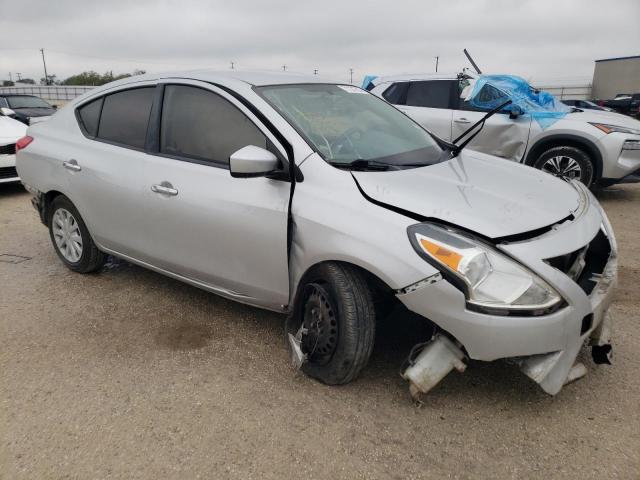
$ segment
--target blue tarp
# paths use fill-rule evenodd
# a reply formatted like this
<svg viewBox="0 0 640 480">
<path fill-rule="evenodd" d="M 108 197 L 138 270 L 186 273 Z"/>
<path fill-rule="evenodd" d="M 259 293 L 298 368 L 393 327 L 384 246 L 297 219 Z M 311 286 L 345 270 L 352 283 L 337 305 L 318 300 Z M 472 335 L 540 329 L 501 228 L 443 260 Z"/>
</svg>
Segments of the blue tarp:
<svg viewBox="0 0 640 480">
<path fill-rule="evenodd" d="M 377 78 L 379 77 L 375 75 L 366 75 L 364 78 L 362 85 L 362 88 L 366 90 L 368 90 L 369 85 Z"/>
<path fill-rule="evenodd" d="M 535 90 L 522 78 L 511 75 L 481 75 L 476 81 L 472 91 L 467 99 L 473 106 L 484 109 L 492 109 L 510 99 L 513 105 L 519 106 L 523 113 L 529 115 L 538 122 L 541 128 L 545 129 L 568 114 L 572 108 L 565 105 L 548 92 Z"/>
</svg>

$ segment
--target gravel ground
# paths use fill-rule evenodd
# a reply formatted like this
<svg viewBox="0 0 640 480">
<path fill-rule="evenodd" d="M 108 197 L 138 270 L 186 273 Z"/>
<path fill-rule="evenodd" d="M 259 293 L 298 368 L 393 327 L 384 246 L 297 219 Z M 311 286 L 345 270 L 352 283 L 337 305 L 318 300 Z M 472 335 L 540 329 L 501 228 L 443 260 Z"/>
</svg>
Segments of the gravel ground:
<svg viewBox="0 0 640 480">
<path fill-rule="evenodd" d="M 471 364 L 465 374 L 452 373 L 429 395 L 423 408 L 414 407 L 398 371 L 420 325 L 399 317 L 397 328 L 383 327 L 370 364 L 358 381 L 342 387 L 327 387 L 290 370 L 283 340 L 283 317 L 231 302 L 129 264 L 112 261 L 100 274 L 82 276 L 66 270 L 53 252 L 46 229 L 40 224 L 26 194 L 19 186 L 0 186 L 0 253 L 28 257 L 24 260 L 0 256 L 0 479 L 177 478 L 368 478 L 393 479 L 424 478 L 640 478 L 639 299 L 640 267 L 640 186 L 623 185 L 599 193 L 617 233 L 620 250 L 620 286 L 612 309 L 615 320 L 614 366 L 593 366 L 585 350 L 589 376 L 567 387 L 557 397 L 549 397 L 513 367 L 502 362 Z"/>
</svg>

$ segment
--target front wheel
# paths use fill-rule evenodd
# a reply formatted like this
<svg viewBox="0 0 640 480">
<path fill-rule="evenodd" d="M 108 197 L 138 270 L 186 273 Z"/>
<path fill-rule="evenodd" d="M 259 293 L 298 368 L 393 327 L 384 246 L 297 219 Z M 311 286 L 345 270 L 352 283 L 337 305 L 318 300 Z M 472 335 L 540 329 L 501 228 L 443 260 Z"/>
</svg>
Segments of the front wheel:
<svg viewBox="0 0 640 480">
<path fill-rule="evenodd" d="M 542 153 L 535 161 L 532 166 L 538 169 L 551 174 L 566 181 L 578 180 L 588 187 L 591 186 L 594 180 L 595 172 L 594 165 L 590 157 L 583 151 L 577 148 L 569 146 L 558 146 L 550 149 Z"/>
<path fill-rule="evenodd" d="M 97 247 L 93 241 L 85 224 L 79 213 L 73 204 L 67 197 L 60 195 L 54 199 L 49 210 L 48 222 L 51 240 L 55 250 L 62 262 L 71 270 L 81 273 L 88 273 L 99 269 L 104 265 L 106 257 Z"/>
<path fill-rule="evenodd" d="M 339 263 L 329 262 L 315 267 L 309 274 L 305 275 L 299 288 L 293 313 L 287 322 L 287 332 L 299 336 L 302 351 L 308 359 L 302 366 L 302 370 L 308 375 L 324 383 L 334 385 L 347 383 L 355 379 L 367 363 L 373 349 L 375 334 L 375 308 L 370 289 L 362 272 L 353 267 Z"/>
</svg>

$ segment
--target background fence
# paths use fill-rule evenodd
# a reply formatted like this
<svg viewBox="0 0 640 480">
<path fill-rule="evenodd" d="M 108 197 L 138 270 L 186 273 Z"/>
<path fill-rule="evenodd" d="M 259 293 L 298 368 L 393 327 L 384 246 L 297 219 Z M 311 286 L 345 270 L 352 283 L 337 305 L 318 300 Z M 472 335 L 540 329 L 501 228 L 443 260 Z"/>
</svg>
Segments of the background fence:
<svg viewBox="0 0 640 480">
<path fill-rule="evenodd" d="M 544 90 L 552 94 L 561 100 L 571 99 L 578 100 L 590 100 L 592 97 L 592 86 L 590 83 L 586 84 L 550 85 L 543 84 L 534 84 L 535 87 L 541 90 Z"/>
<path fill-rule="evenodd" d="M 27 85 L 21 85 L 12 87 L 0 87 L 0 93 L 9 94 L 19 94 L 34 95 L 43 99 L 52 104 L 60 106 L 94 88 L 93 86 L 65 86 L 57 85 L 49 86 Z"/>
</svg>

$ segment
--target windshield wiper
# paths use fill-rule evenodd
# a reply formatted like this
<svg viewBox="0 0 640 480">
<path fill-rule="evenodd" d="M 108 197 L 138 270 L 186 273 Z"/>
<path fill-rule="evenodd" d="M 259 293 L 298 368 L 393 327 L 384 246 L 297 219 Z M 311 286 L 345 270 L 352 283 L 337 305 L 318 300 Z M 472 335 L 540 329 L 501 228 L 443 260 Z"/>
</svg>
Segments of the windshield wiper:
<svg viewBox="0 0 640 480">
<path fill-rule="evenodd" d="M 484 126 L 486 120 L 503 109 L 503 108 L 512 103 L 511 99 L 507 101 L 496 107 L 488 112 L 484 117 L 474 124 L 453 141 L 455 145 L 451 152 L 451 156 L 453 157 L 457 156 L 462 149 L 478 135 Z M 456 143 L 468 135 L 470 136 L 466 140 L 459 145 Z M 477 130 L 470 135 L 468 134 L 478 127 Z"/>
<path fill-rule="evenodd" d="M 327 162 L 338 168 L 353 170 L 368 171 L 366 170 L 384 171 L 389 170 L 392 165 L 385 163 L 373 160 L 357 159 L 350 162 L 337 162 L 333 161 Z"/>
</svg>

